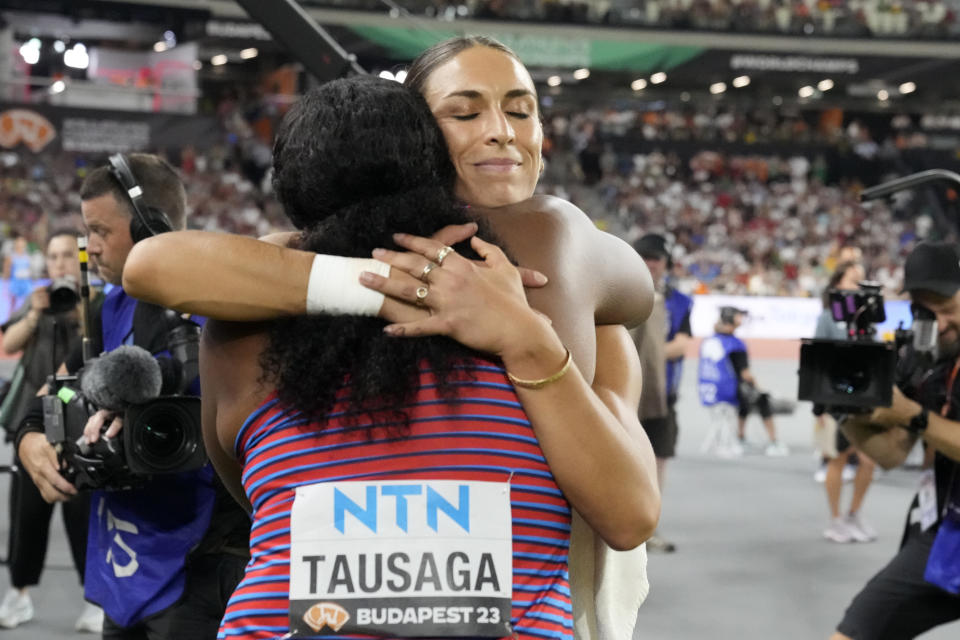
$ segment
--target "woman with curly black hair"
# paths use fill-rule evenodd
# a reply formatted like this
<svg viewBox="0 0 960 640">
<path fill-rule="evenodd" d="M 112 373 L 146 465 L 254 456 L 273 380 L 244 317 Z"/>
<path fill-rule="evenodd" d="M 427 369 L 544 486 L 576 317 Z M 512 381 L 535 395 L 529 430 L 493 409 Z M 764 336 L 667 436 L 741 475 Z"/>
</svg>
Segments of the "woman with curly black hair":
<svg viewBox="0 0 960 640">
<path fill-rule="evenodd" d="M 297 317 L 262 325 L 209 322 L 203 338 L 201 358 L 205 433 L 209 455 L 228 486 L 252 507 L 251 561 L 223 619 L 221 637 L 322 636 L 327 626 L 339 636 L 453 636 L 529 638 L 572 634 L 566 564 L 571 502 L 614 545 L 627 549 L 641 543 L 656 522 L 656 513 L 642 496 L 617 495 L 622 482 L 632 487 L 650 481 L 645 458 L 622 429 L 605 427 L 609 412 L 593 395 L 548 320 L 527 305 L 518 273 L 499 249 L 477 238 L 453 250 L 417 237 L 470 219 L 451 193 L 454 177 L 439 130 L 420 96 L 395 83 L 372 78 L 334 81 L 305 96 L 284 120 L 275 146 L 275 181 L 280 201 L 302 233 L 298 245 L 307 250 L 352 256 L 376 254 L 399 267 L 410 256 L 392 251 L 406 247 L 430 253 L 438 262 L 420 295 L 422 309 L 441 317 L 452 294 L 470 314 L 469 322 L 452 322 L 453 336 L 399 340 L 382 319 L 350 317 Z"/>
</svg>

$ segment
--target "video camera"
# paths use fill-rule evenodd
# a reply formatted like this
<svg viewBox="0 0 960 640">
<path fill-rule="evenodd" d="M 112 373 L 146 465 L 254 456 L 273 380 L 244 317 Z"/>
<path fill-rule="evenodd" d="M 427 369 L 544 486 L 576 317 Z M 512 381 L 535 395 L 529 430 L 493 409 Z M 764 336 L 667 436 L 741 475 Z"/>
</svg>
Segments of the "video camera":
<svg viewBox="0 0 960 640">
<path fill-rule="evenodd" d="M 198 373 L 200 327 L 171 311 L 166 311 L 171 358 L 156 358 L 141 347 L 124 346 L 87 361 L 77 376 L 50 376 L 50 395 L 43 398 L 43 421 L 46 438 L 57 449 L 64 476 L 79 489 L 127 489 L 141 486 L 154 474 L 173 473 L 197 469 L 203 466 L 207 460 L 202 441 L 199 397 L 183 395 Z M 94 444 L 88 444 L 82 432 L 88 420 L 99 409 L 106 409 L 123 416 L 124 425 L 119 438 L 109 439 L 102 437 Z M 172 394 L 160 395 L 163 387 L 174 389 Z M 109 426 L 109 419 L 103 427 L 104 432 Z"/>
<path fill-rule="evenodd" d="M 853 413 L 891 405 L 893 385 L 899 386 L 909 397 L 913 395 L 921 380 L 936 360 L 936 322 L 932 312 L 917 304 L 911 305 L 913 323 L 910 329 L 897 328 L 894 343 L 875 341 L 876 324 L 887 320 L 880 284 L 864 280 L 858 290 L 832 290 L 828 292 L 829 308 L 834 321 L 846 323 L 849 340 L 817 339 L 804 339 L 801 343 L 798 398 L 823 405 L 836 412 Z"/>
</svg>

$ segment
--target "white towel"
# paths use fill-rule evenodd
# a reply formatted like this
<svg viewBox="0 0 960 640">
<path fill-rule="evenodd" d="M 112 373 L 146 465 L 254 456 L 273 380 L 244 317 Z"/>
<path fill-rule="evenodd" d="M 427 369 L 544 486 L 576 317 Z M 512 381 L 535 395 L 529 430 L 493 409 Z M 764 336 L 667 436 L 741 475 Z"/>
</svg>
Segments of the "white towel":
<svg viewBox="0 0 960 640">
<path fill-rule="evenodd" d="M 573 515 L 569 554 L 569 569 L 571 596 L 573 605 L 574 635 L 576 640 L 631 640 L 639 609 L 649 592 L 649 583 L 647 577 L 647 557 L 645 543 L 630 551 L 615 551 L 602 540 L 574 510 Z"/>
</svg>

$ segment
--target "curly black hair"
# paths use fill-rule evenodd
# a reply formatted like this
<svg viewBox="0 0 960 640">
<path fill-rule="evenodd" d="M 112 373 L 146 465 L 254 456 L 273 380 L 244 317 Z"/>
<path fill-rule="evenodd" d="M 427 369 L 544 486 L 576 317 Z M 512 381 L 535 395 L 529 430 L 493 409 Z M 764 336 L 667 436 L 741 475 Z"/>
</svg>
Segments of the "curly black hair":
<svg viewBox="0 0 960 640">
<path fill-rule="evenodd" d="M 400 231 L 427 237 L 445 225 L 474 221 L 452 193 L 455 176 L 444 139 L 424 99 L 417 93 L 393 81 L 364 76 L 334 81 L 306 94 L 288 113 L 279 129 L 274 148 L 274 189 L 289 218 L 302 232 L 299 248 L 328 254 L 368 258 L 375 247 L 398 249 L 391 236 Z M 450 395 L 453 381 L 463 376 L 457 362 L 478 355 L 448 338 L 440 337 L 409 339 L 390 338 L 382 332 L 385 322 L 377 318 L 313 316 L 277 320 L 271 327 L 269 345 L 259 360 L 266 379 L 273 381 L 282 404 L 324 427 L 341 389 L 349 383 L 348 414 L 356 419 L 363 415 L 393 423 L 402 431 L 408 426 L 408 416 L 401 408 L 418 390 L 420 365 L 425 364 L 436 373 L 441 394 Z M 456 247 L 462 255 L 477 257 L 468 244 Z"/>
</svg>

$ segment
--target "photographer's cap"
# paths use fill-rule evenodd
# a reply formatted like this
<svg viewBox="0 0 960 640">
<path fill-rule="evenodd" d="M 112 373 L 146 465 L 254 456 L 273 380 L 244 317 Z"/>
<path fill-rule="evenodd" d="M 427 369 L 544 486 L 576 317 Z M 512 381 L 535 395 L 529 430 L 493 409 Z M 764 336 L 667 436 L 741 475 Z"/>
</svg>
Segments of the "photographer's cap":
<svg viewBox="0 0 960 640">
<path fill-rule="evenodd" d="M 665 259 L 668 270 L 673 268 L 673 262 L 670 249 L 670 246 L 666 237 L 660 234 L 654 233 L 648 233 L 637 240 L 634 245 L 634 248 L 641 257 L 654 260 Z"/>
<path fill-rule="evenodd" d="M 667 245 L 667 239 L 662 235 L 654 233 L 648 233 L 637 240 L 634 245 L 634 248 L 639 255 L 646 258 L 670 258 L 670 254 Z"/>
<path fill-rule="evenodd" d="M 732 324 L 738 315 L 748 315 L 747 310 L 731 306 L 724 306 L 719 309 L 720 317 L 720 321 L 726 324 Z"/>
<path fill-rule="evenodd" d="M 911 292 L 919 290 L 929 291 L 945 297 L 952 297 L 960 288 L 960 255 L 955 244 L 946 242 L 922 242 L 916 246 L 905 261 L 903 292 Z"/>
</svg>

